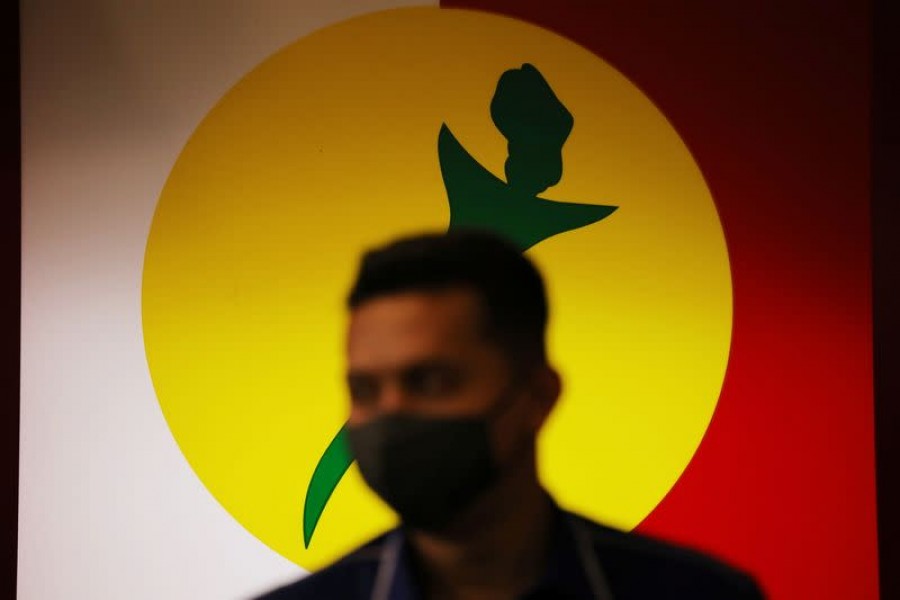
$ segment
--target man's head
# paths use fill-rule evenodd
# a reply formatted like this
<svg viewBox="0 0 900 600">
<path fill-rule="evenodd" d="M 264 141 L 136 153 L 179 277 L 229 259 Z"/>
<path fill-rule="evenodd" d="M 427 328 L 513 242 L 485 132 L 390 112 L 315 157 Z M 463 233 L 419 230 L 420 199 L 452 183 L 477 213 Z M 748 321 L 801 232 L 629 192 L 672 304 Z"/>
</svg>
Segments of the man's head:
<svg viewBox="0 0 900 600">
<path fill-rule="evenodd" d="M 546 362 L 544 338 L 548 312 L 545 291 L 541 277 L 534 265 L 511 244 L 494 235 L 476 231 L 446 234 L 429 234 L 401 239 L 366 254 L 348 299 L 350 309 L 355 310 L 368 301 L 380 297 L 413 292 L 438 292 L 456 290 L 471 292 L 478 303 L 478 325 L 485 338 L 502 350 L 511 367 L 521 374 Z"/>
<path fill-rule="evenodd" d="M 542 280 L 534 266 L 513 246 L 490 234 L 468 232 L 442 235 L 425 235 L 397 241 L 366 254 L 349 298 L 351 317 L 347 340 L 348 382 L 351 398 L 350 433 L 365 478 L 407 520 L 417 520 L 401 505 L 408 500 L 415 501 L 414 491 L 443 484 L 452 470 L 461 472 L 457 488 L 429 501 L 433 507 L 449 501 L 443 512 L 453 512 L 453 502 L 464 504 L 508 472 L 524 465 L 533 467 L 534 439 L 559 394 L 559 379 L 547 362 L 543 343 L 548 310 Z M 444 477 L 443 482 L 410 480 L 412 471 Z M 397 492 L 407 498 L 392 502 L 391 492 L 408 485 L 413 489 Z M 469 454 L 488 465 L 458 463 Z M 410 456 L 422 461 L 416 465 L 407 462 Z M 401 480 L 386 483 L 385 477 Z M 480 481 L 462 481 L 469 476 Z"/>
</svg>

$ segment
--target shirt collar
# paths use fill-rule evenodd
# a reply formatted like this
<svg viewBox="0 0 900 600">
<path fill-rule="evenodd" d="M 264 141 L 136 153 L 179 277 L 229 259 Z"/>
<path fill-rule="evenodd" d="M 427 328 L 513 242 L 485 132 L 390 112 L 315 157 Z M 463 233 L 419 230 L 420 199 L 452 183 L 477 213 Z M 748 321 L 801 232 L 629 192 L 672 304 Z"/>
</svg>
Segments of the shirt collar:
<svg viewBox="0 0 900 600">
<path fill-rule="evenodd" d="M 542 598 L 590 598 L 594 596 L 585 569 L 584 561 L 593 558 L 583 556 L 578 547 L 568 515 L 551 500 L 553 516 L 549 553 L 544 571 L 534 587 L 521 597 L 524 600 L 536 600 Z M 399 528 L 389 533 L 385 541 L 385 548 L 391 548 L 391 552 L 383 552 L 382 563 L 388 560 L 395 561 L 392 565 L 380 564 L 379 570 L 385 569 L 392 574 L 387 598 L 378 600 L 421 600 L 422 596 L 414 575 L 409 544 L 402 529 Z"/>
</svg>

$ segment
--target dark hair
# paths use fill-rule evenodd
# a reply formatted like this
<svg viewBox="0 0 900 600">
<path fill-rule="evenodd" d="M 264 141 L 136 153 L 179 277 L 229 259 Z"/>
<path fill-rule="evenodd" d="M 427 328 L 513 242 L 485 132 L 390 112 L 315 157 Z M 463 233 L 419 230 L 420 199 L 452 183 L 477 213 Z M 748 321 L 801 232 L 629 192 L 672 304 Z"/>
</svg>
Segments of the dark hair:
<svg viewBox="0 0 900 600">
<path fill-rule="evenodd" d="M 513 245 L 497 235 L 480 231 L 469 230 L 442 234 L 426 234 L 403 238 L 369 251 L 363 256 L 357 277 L 348 298 L 348 305 L 352 309 L 373 298 L 401 292 L 440 290 L 457 287 L 470 288 L 481 298 L 484 316 L 484 334 L 506 354 L 514 368 L 526 370 L 546 362 L 544 338 L 548 309 L 543 281 L 536 267 Z"/>
</svg>

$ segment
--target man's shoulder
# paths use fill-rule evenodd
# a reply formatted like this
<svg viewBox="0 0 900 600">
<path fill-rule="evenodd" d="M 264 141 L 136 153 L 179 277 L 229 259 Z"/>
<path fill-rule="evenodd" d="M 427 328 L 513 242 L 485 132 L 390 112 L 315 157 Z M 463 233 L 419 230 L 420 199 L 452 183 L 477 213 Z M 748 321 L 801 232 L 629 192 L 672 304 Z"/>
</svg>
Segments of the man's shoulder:
<svg viewBox="0 0 900 600">
<path fill-rule="evenodd" d="M 368 598 L 376 574 L 383 545 L 388 534 L 384 534 L 372 540 L 341 558 L 329 566 L 292 583 L 269 592 L 256 600 L 299 600 L 329 598 Z"/>
<path fill-rule="evenodd" d="M 626 591 L 629 597 L 633 594 L 637 597 L 687 597 L 699 599 L 712 598 L 726 598 L 738 600 L 757 600 L 764 597 L 752 576 L 717 559 L 697 551 L 632 532 L 627 533 L 594 522 L 569 512 L 569 516 L 580 530 L 586 533 L 597 558 L 614 592 L 618 590 Z"/>
</svg>

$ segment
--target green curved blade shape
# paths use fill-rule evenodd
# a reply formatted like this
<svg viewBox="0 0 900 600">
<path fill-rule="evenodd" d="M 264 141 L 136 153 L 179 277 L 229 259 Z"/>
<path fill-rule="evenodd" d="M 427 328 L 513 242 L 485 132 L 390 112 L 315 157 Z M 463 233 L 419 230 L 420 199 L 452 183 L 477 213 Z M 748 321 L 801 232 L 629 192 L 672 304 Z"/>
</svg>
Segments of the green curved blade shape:
<svg viewBox="0 0 900 600">
<path fill-rule="evenodd" d="M 553 201 L 528 194 L 506 184 L 477 162 L 464 148 L 445 124 L 440 129 L 438 140 L 438 151 L 442 175 L 450 207 L 450 231 L 472 228 L 490 231 L 510 241 L 522 252 L 548 238 L 600 221 L 615 212 L 616 206 Z"/>
<path fill-rule="evenodd" d="M 311 478 L 306 493 L 304 508 L 303 523 L 304 545 L 308 548 L 320 517 L 327 503 L 338 484 L 353 461 L 347 440 L 346 423 L 337 433 L 320 458 Z"/>
</svg>

